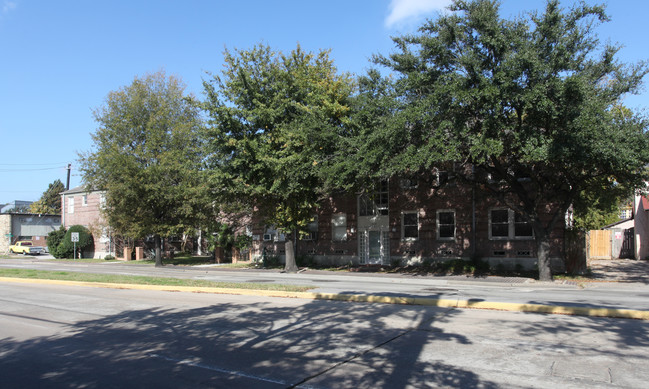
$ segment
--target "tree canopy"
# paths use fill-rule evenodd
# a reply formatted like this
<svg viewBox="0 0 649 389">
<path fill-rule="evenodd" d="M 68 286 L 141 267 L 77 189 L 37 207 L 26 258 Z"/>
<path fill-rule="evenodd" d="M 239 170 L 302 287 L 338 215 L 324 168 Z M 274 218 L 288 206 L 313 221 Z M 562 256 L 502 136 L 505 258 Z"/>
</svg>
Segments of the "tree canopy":
<svg viewBox="0 0 649 389">
<path fill-rule="evenodd" d="M 266 45 L 259 44 L 248 50 L 225 51 L 225 68 L 220 75 L 214 75 L 204 83 L 207 94 L 206 107 L 211 119 L 208 133 L 211 169 L 211 184 L 219 201 L 242 201 L 256 206 L 267 222 L 289 234 L 297 232 L 310 221 L 320 193 L 321 181 L 315 168 L 329 149 L 335 146 L 335 135 L 341 131 L 349 110 L 347 101 L 352 90 L 352 82 L 350 76 L 338 74 L 327 50 L 312 54 L 299 47 L 287 54 L 274 51 Z M 291 238 L 286 243 L 286 268 L 290 271 L 296 270 Z"/>
<path fill-rule="evenodd" d="M 49 185 L 47 190 L 42 195 L 40 199 L 30 205 L 30 213 L 47 214 L 61 214 L 61 197 L 60 193 L 65 190 L 64 184 L 58 179 Z"/>
<path fill-rule="evenodd" d="M 198 106 L 192 97 L 184 95 L 184 85 L 174 76 L 167 77 L 163 71 L 135 79 L 131 84 L 108 94 L 105 104 L 95 110 L 94 114 L 99 126 L 92 136 L 95 149 L 81 155 L 81 169 L 85 183 L 88 187 L 106 191 L 105 214 L 108 224 L 118 232 L 128 237 L 141 238 L 152 235 L 156 238 L 156 265 L 161 265 L 160 238 L 182 232 L 183 228 L 194 227 L 203 207 L 210 202 L 202 201 L 201 175 L 203 158 L 203 146 L 200 135 L 202 123 Z"/>
<path fill-rule="evenodd" d="M 136 79 L 131 85 L 109 94 L 105 104 L 94 112 L 99 127 L 93 136 L 95 150 L 82 156 L 82 169 L 87 186 L 107 190 L 106 213 L 110 225 L 130 237 L 165 236 L 196 225 L 199 217 L 213 234 L 222 226 L 214 220 L 227 209 L 255 211 L 271 226 L 286 233 L 286 270 L 296 270 L 291 234 L 299 233 L 310 222 L 320 199 L 338 190 L 367 188 L 379 179 L 430 173 L 439 167 L 454 166 L 456 178 L 490 194 L 532 226 L 541 280 L 551 279 L 550 244 L 554 232 L 562 227 L 569 206 L 582 215 L 592 206 L 604 211 L 644 183 L 649 159 L 648 119 L 623 107 L 623 96 L 637 91 L 649 69 L 647 63 L 623 64 L 616 59 L 619 46 L 599 43 L 594 29 L 608 18 L 603 7 L 581 3 L 564 10 L 556 0 L 548 0 L 544 12 L 534 12 L 512 19 L 502 19 L 497 0 L 455 0 L 447 13 L 427 22 L 414 34 L 395 37 L 395 53 L 373 57 L 373 63 L 387 72 L 375 69 L 356 79 L 337 71 L 328 51 L 306 52 L 299 46 L 289 53 L 280 53 L 261 43 L 247 50 L 225 50 L 223 71 L 203 81 L 207 99 L 202 106 L 209 120 L 203 130 L 200 110 L 178 79 L 159 73 Z"/>
<path fill-rule="evenodd" d="M 358 155 L 354 161 L 356 169 L 386 176 L 425 171 L 445 163 L 460 163 L 473 168 L 457 170 L 460 179 L 480 184 L 531 223 L 537 243 L 540 279 L 550 279 L 549 235 L 564 219 L 566 210 L 584 190 L 611 188 L 622 182 L 633 188 L 646 178 L 644 167 L 649 161 L 646 118 L 636 114 L 619 115 L 616 111 L 624 94 L 636 91 L 647 71 L 647 64 L 625 65 L 615 60 L 618 46 L 600 45 L 593 30 L 597 23 L 608 20 L 603 7 L 580 4 L 569 10 L 562 10 L 557 1 L 549 1 L 543 13 L 532 13 L 523 18 L 508 20 L 499 17 L 499 2 L 488 0 L 458 1 L 450 7 L 451 12 L 424 24 L 416 34 L 394 38 L 396 51 L 388 56 L 376 55 L 374 61 L 392 71 L 394 96 L 385 112 L 389 119 L 383 129 L 356 137 L 356 150 L 375 150 L 376 159 Z M 365 78 L 371 87 L 366 97 L 376 96 L 385 100 L 390 89 L 376 88 L 387 81 L 373 76 Z"/>
</svg>

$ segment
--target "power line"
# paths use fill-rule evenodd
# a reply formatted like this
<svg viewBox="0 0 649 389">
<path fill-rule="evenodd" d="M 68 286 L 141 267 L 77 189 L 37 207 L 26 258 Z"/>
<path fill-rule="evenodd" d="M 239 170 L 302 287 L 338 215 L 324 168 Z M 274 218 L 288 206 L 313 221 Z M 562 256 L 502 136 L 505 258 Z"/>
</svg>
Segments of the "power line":
<svg viewBox="0 0 649 389">
<path fill-rule="evenodd" d="M 63 161 L 65 162 L 60 162 L 40 163 L 0 163 L 0 166 L 41 166 L 54 165 L 58 165 L 67 164 L 68 162 Z"/>
<path fill-rule="evenodd" d="M 66 169 L 66 166 L 57 166 L 59 167 L 42 168 L 38 168 L 18 169 L 6 169 L 0 168 L 0 172 L 16 172 L 37 171 L 53 170 L 62 169 Z"/>
</svg>

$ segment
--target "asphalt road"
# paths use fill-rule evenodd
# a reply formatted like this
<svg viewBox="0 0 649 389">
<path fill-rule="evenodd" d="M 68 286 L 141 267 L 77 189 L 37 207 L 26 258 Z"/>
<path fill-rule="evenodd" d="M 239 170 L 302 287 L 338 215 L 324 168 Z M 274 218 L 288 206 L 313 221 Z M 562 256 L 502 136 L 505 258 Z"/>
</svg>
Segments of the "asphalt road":
<svg viewBox="0 0 649 389">
<path fill-rule="evenodd" d="M 91 287 L 5 283 L 0 282 L 0 385 L 4 388 L 94 388 L 117 387 L 204 388 L 413 388 L 431 387 L 526 388 L 532 387 L 591 388 L 619 387 L 644 388 L 649 378 L 649 325 L 647 321 L 428 307 L 244 296 L 95 288 Z"/>
<path fill-rule="evenodd" d="M 555 282 L 547 283 L 521 278 L 506 278 L 490 277 L 482 279 L 476 279 L 472 277 L 430 277 L 391 275 L 368 273 L 323 272 L 311 271 L 295 274 L 280 273 L 279 271 L 246 269 L 227 269 L 216 267 L 203 267 L 167 266 L 160 268 L 132 263 L 126 264 L 118 262 L 106 263 L 68 263 L 48 260 L 42 257 L 16 259 L 0 259 L 0 267 L 116 274 L 141 275 L 198 279 L 215 281 L 273 283 L 305 285 L 315 287 L 314 292 L 328 293 L 365 294 L 388 296 L 414 296 L 434 298 L 526 304 L 624 309 L 649 311 L 649 283 L 617 283 L 597 282 L 584 284 Z"/>
</svg>

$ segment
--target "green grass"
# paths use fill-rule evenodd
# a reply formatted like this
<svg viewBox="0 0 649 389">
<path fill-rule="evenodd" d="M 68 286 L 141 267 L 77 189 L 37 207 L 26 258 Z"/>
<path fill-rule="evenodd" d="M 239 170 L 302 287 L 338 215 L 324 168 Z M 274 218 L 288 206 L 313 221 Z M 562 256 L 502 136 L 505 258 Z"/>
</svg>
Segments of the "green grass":
<svg viewBox="0 0 649 389">
<path fill-rule="evenodd" d="M 593 276 L 592 271 L 589 267 L 585 273 L 586 274 L 554 274 L 553 277 L 554 279 L 571 281 L 584 282 L 592 282 L 598 280 Z"/>
<path fill-rule="evenodd" d="M 5 277 L 58 280 L 91 282 L 148 285 L 182 286 L 197 287 L 225 288 L 242 289 L 269 290 L 295 292 L 303 292 L 314 288 L 306 286 L 279 284 L 223 282 L 216 282 L 201 280 L 183 279 L 162 277 L 111 275 L 101 274 L 58 271 L 46 271 L 30 269 L 0 269 L 0 277 Z"/>
<path fill-rule="evenodd" d="M 162 262 L 164 265 L 187 266 L 191 266 L 209 264 L 214 264 L 214 260 L 208 256 L 175 255 L 174 258 L 163 258 Z M 148 264 L 154 265 L 156 260 L 150 259 L 143 259 L 145 260 L 133 261 L 126 261 L 127 263 Z"/>
<path fill-rule="evenodd" d="M 221 265 L 221 267 L 226 268 L 236 268 L 234 269 L 243 268 L 250 268 L 252 269 L 257 268 L 254 262 L 241 262 L 239 263 L 228 263 Z"/>
<path fill-rule="evenodd" d="M 56 259 L 47 259 L 48 261 L 52 261 L 68 263 L 105 263 L 116 262 L 120 262 L 122 261 L 112 260 L 108 260 L 97 258 L 90 258 L 72 259 L 62 258 L 58 259 L 54 258 Z M 37 258 L 39 257 L 35 257 L 33 258 Z"/>
</svg>

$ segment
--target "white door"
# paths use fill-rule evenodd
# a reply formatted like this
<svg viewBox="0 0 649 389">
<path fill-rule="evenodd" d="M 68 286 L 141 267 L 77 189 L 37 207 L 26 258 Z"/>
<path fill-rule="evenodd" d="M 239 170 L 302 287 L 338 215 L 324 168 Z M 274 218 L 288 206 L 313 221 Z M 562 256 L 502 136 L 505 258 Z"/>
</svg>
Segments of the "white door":
<svg viewBox="0 0 649 389">
<path fill-rule="evenodd" d="M 370 264 L 383 264 L 388 263 L 389 248 L 388 244 L 389 234 L 387 231 L 370 230 L 361 232 L 360 252 L 361 250 L 361 263 Z"/>
</svg>

